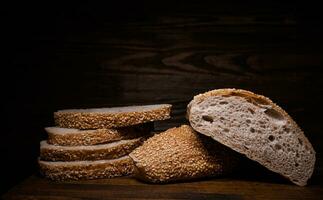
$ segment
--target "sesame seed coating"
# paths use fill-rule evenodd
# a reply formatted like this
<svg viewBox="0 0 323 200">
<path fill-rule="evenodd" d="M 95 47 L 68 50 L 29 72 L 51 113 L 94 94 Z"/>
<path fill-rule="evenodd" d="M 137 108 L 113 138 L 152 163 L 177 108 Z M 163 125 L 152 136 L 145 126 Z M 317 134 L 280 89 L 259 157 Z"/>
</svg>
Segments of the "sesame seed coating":
<svg viewBox="0 0 323 200">
<path fill-rule="evenodd" d="M 58 181 L 75 180 L 88 179 L 111 178 L 119 176 L 131 175 L 133 172 L 133 161 L 127 156 L 121 158 L 113 160 L 86 161 L 59 162 L 38 161 L 41 173 L 46 177 L 53 180 Z"/>
<path fill-rule="evenodd" d="M 48 139 L 47 141 L 49 144 L 65 146 L 73 146 L 88 145 L 92 145 L 106 143 L 123 140 L 128 139 L 132 139 L 148 135 L 153 128 L 153 123 L 144 123 L 146 124 L 141 124 L 133 126 L 114 129 L 106 129 L 84 130 L 77 130 L 76 133 L 74 128 L 69 132 L 69 128 L 64 128 L 65 133 L 61 134 L 56 132 L 57 127 L 49 127 L 45 128 L 48 135 Z"/>
<path fill-rule="evenodd" d="M 83 109 L 78 111 L 78 110 L 65 110 L 55 112 L 54 115 L 55 123 L 60 127 L 68 128 L 87 129 L 91 129 L 114 128 L 123 127 L 155 121 L 169 119 L 170 117 L 171 105 L 167 104 L 163 104 L 159 106 L 154 105 L 151 109 L 142 109 L 139 105 L 136 111 L 130 110 L 132 111 L 114 112 L 87 112 Z M 107 109 L 106 107 L 102 109 Z"/>
<path fill-rule="evenodd" d="M 203 136 L 197 133 L 188 125 L 183 125 L 177 128 L 172 128 L 162 133 L 156 135 L 144 142 L 144 144 L 133 151 L 129 156 L 135 161 L 135 176 L 140 179 L 151 182 L 167 182 L 174 181 L 221 175 L 227 172 L 231 171 L 237 160 L 233 151 L 205 136 Z"/>
<path fill-rule="evenodd" d="M 43 141 L 41 142 L 40 153 L 40 159 L 44 161 L 69 161 L 92 160 L 100 160 L 113 159 L 121 157 L 126 155 L 133 151 L 135 148 L 142 144 L 145 138 L 136 138 L 138 139 L 124 140 L 112 143 L 96 145 L 86 146 L 63 146 L 51 145 Z"/>
</svg>

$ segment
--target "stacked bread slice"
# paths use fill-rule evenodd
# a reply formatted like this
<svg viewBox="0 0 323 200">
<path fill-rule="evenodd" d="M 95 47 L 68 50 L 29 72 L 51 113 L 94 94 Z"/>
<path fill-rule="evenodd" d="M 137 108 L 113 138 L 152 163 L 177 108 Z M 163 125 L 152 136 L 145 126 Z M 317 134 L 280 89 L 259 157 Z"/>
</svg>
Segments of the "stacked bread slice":
<svg viewBox="0 0 323 200">
<path fill-rule="evenodd" d="M 40 142 L 40 155 L 39 164 L 41 173 L 47 177 L 54 180 L 75 180 L 84 179 L 107 178 L 132 174 L 134 169 L 133 162 L 128 155 L 137 147 L 141 145 L 144 140 L 148 138 L 153 127 L 152 121 L 163 120 L 170 118 L 171 105 L 167 104 L 161 104 L 159 105 L 135 106 L 109 108 L 79 109 L 61 110 L 54 113 L 54 117 L 57 127 L 47 127 L 45 129 L 48 134 L 48 140 Z"/>
</svg>

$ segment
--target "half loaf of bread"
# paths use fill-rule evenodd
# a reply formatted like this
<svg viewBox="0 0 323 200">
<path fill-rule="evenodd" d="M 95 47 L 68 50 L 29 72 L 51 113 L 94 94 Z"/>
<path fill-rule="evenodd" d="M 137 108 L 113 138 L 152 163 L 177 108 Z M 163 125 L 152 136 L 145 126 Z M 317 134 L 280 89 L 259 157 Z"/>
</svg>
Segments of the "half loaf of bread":
<svg viewBox="0 0 323 200">
<path fill-rule="evenodd" d="M 170 118 L 171 104 L 160 104 L 158 105 L 132 106 L 123 107 L 103 108 L 79 109 L 60 110 L 54 113 L 55 124 L 60 127 L 66 128 L 87 129 L 103 129 L 124 127 L 153 121 L 164 120 Z"/>
<path fill-rule="evenodd" d="M 111 160 L 86 161 L 57 162 L 39 161 L 40 172 L 46 177 L 56 181 L 71 180 L 89 179 L 108 178 L 113 178 L 113 177 L 129 175 L 133 173 L 133 161 L 127 156 L 125 156 L 120 158 Z"/>
<path fill-rule="evenodd" d="M 145 141 L 144 144 L 133 151 L 129 156 L 134 160 L 135 166 L 135 176 L 140 179 L 150 182 L 158 183 L 206 177 L 221 175 L 229 171 L 234 167 L 237 160 L 234 154 L 235 152 L 221 144 L 195 132 L 190 126 L 184 125 L 177 128 L 172 128 L 162 133 L 156 135 Z"/>
<path fill-rule="evenodd" d="M 73 146 L 92 145 L 112 142 L 120 140 L 137 138 L 139 137 L 148 135 L 153 128 L 153 123 L 147 123 L 143 124 L 134 126 L 115 129 L 104 129 L 86 130 L 82 130 L 70 128 L 50 127 L 46 127 L 45 130 L 48 134 L 48 138 L 47 142 L 50 144 L 65 146 Z"/>
<path fill-rule="evenodd" d="M 144 138 L 135 138 L 137 139 L 123 140 L 111 143 L 103 144 L 88 146 L 60 146 L 48 144 L 45 140 L 40 143 L 40 159 L 46 161 L 70 161 L 93 160 L 102 160 L 118 158 L 127 155 L 131 152 L 137 147 L 142 144 Z"/>
<path fill-rule="evenodd" d="M 248 91 L 236 89 L 220 89 L 211 91 L 195 96 L 188 106 L 187 113 L 191 126 L 197 131 L 203 134 L 211 137 L 215 140 L 245 155 L 249 158 L 258 162 L 267 168 L 286 177 L 296 184 L 302 186 L 306 185 L 314 170 L 315 158 L 315 152 L 310 142 L 305 136 L 300 128 L 295 122 L 282 108 L 278 106 L 266 97 Z"/>
</svg>

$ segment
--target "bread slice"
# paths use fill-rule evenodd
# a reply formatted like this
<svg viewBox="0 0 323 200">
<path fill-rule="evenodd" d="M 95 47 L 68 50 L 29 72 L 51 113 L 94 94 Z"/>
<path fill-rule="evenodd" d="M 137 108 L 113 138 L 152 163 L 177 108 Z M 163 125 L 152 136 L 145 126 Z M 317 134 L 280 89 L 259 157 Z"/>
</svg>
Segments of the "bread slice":
<svg viewBox="0 0 323 200">
<path fill-rule="evenodd" d="M 315 158 L 315 152 L 311 144 L 295 121 L 281 108 L 266 97 L 248 91 L 237 89 L 221 89 L 211 91 L 195 96 L 193 100 L 188 104 L 187 115 L 192 127 L 197 131 L 208 136 L 240 153 L 244 154 L 249 158 L 258 162 L 267 168 L 286 177 L 296 184 L 302 186 L 306 185 L 314 170 Z"/>
<path fill-rule="evenodd" d="M 41 141 L 40 146 L 40 159 L 47 161 L 70 161 L 93 160 L 101 160 L 118 158 L 127 155 L 140 145 L 141 145 L 144 139 L 142 138 L 138 138 L 134 139 L 128 140 L 123 140 L 111 143 L 97 145 L 87 146 L 60 146 L 48 144 L 46 141 Z"/>
<path fill-rule="evenodd" d="M 134 150 L 129 156 L 134 160 L 135 166 L 135 176 L 140 179 L 150 182 L 160 183 L 174 181 L 221 175 L 231 170 L 236 163 L 236 159 L 233 154 L 235 152 L 223 145 L 195 132 L 189 125 L 183 125 L 177 128 L 172 128 L 162 133 L 156 135 L 145 141 L 143 145 Z"/>
<path fill-rule="evenodd" d="M 89 179 L 110 178 L 121 176 L 131 175 L 133 172 L 133 161 L 127 156 L 111 160 L 86 161 L 57 162 L 38 161 L 41 173 L 46 177 L 56 181 L 73 180 Z"/>
<path fill-rule="evenodd" d="M 82 130 L 70 128 L 50 127 L 46 127 L 45 130 L 48 134 L 48 138 L 47 142 L 50 144 L 65 146 L 71 146 L 92 145 L 106 143 L 127 139 L 131 139 L 136 138 L 143 136 L 148 135 L 153 128 L 153 123 L 148 123 L 144 124 L 130 127 L 126 127 L 117 129 L 104 129 L 86 130 Z"/>
<path fill-rule="evenodd" d="M 164 120 L 170 118 L 171 104 L 160 104 L 158 105 L 132 106 L 123 107 L 103 108 L 79 109 L 60 110 L 54 113 L 55 124 L 60 127 L 66 128 L 87 129 L 92 129 L 113 128 L 124 127 L 154 121 L 160 120 Z"/>
</svg>

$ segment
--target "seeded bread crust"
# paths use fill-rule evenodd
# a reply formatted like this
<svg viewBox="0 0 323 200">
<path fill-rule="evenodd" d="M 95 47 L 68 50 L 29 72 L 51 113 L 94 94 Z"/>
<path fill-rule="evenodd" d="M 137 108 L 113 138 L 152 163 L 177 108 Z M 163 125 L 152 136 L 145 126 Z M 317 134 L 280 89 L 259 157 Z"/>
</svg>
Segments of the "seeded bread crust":
<svg viewBox="0 0 323 200">
<path fill-rule="evenodd" d="M 46 161 L 69 161 L 102 160 L 113 159 L 121 157 L 127 155 L 131 152 L 137 147 L 141 145 L 145 138 L 136 138 L 138 139 L 123 140 L 116 142 L 105 144 L 96 145 L 90 146 L 65 146 L 49 145 L 46 141 L 42 141 L 40 147 L 40 159 Z"/>
<path fill-rule="evenodd" d="M 227 146 L 240 153 L 245 154 L 249 158 L 258 162 L 263 165 L 267 168 L 275 172 L 280 174 L 289 179 L 294 183 L 298 185 L 303 186 L 307 184 L 307 180 L 311 177 L 314 169 L 315 159 L 315 152 L 311 144 L 304 134 L 303 132 L 293 119 L 280 107 L 274 103 L 268 98 L 264 96 L 255 94 L 249 91 L 238 89 L 217 89 L 195 96 L 193 100 L 188 104 L 187 111 L 187 116 L 193 128 L 199 132 L 203 134 L 211 137 L 215 140 Z M 258 152 L 259 151 L 251 152 L 242 145 L 244 141 L 239 141 L 235 138 L 228 138 L 223 134 L 219 132 L 215 132 L 211 133 L 202 130 L 201 125 L 194 122 L 195 115 L 192 111 L 192 107 L 197 106 L 202 102 L 208 98 L 214 96 L 221 96 L 225 97 L 236 96 L 245 98 L 249 102 L 254 103 L 252 104 L 263 106 L 264 108 L 269 107 L 276 111 L 286 119 L 290 123 L 292 128 L 295 132 L 299 133 L 297 136 L 299 139 L 307 149 L 310 158 L 306 167 L 308 169 L 302 173 L 305 178 L 300 179 L 294 175 L 287 174 L 282 172 L 279 168 L 275 167 L 274 160 L 266 162 Z"/>
<path fill-rule="evenodd" d="M 235 165 L 237 160 L 233 151 L 222 145 L 202 135 L 197 134 L 190 126 L 183 125 L 180 127 L 172 128 L 162 133 L 156 135 L 145 141 L 143 145 L 134 150 L 129 156 L 134 160 L 135 166 L 135 176 L 139 179 L 150 182 L 157 183 L 161 183 L 206 177 L 222 175 L 232 170 Z"/>
<path fill-rule="evenodd" d="M 128 112 L 103 113 L 96 112 L 90 113 L 92 112 L 72 111 L 63 111 L 65 110 L 55 112 L 54 115 L 55 122 L 57 126 L 65 128 L 88 129 L 100 129 L 104 128 L 107 129 L 112 128 L 116 128 L 130 126 L 144 123 L 149 122 L 161 120 L 165 120 L 170 118 L 171 106 L 170 104 L 162 104 L 158 107 L 147 110 L 140 110 L 140 106 L 138 106 L 138 111 Z"/>
<path fill-rule="evenodd" d="M 67 133 L 61 134 L 56 131 L 58 127 L 50 127 L 44 128 L 48 135 L 47 143 L 51 144 L 63 146 L 72 146 L 91 145 L 107 143 L 128 139 L 132 139 L 148 135 L 153 128 L 153 123 L 145 123 L 147 124 L 138 125 L 130 127 L 126 127 L 117 129 L 106 129 L 84 130 L 77 130 L 77 133 L 75 133 L 75 129 L 70 129 L 70 133 L 68 128 L 63 128 Z"/>
<path fill-rule="evenodd" d="M 38 161 L 41 173 L 46 177 L 52 180 L 57 181 L 80 180 L 90 179 L 111 178 L 120 176 L 124 176 L 131 175 L 134 169 L 133 161 L 127 156 L 121 158 L 112 160 L 87 161 L 58 162 Z"/>
</svg>

